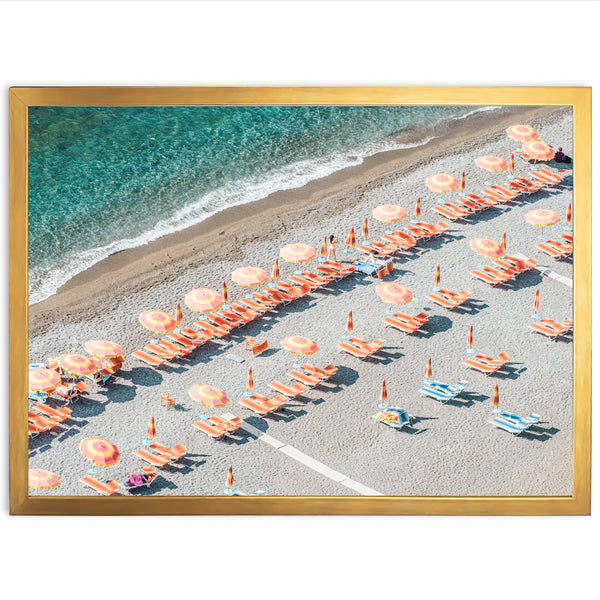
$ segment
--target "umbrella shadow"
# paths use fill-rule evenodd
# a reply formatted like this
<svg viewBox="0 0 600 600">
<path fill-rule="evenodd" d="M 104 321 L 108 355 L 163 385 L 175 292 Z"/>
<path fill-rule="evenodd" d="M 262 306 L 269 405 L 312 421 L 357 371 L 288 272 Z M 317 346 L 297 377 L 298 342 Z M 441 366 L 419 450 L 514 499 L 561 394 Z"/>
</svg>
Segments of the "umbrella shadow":
<svg viewBox="0 0 600 600">
<path fill-rule="evenodd" d="M 97 394 L 105 396 L 107 400 L 117 403 L 121 403 L 133 400 L 136 396 L 136 386 L 132 386 L 114 383 L 107 388 L 101 388 Z"/>
<path fill-rule="evenodd" d="M 376 364 L 383 365 L 387 365 L 395 360 L 405 356 L 404 353 L 398 351 L 396 352 L 390 352 L 385 348 L 381 348 L 377 353 L 370 356 L 368 360 Z"/>
<path fill-rule="evenodd" d="M 336 386 L 329 391 L 336 393 L 340 391 L 345 387 L 351 386 L 358 380 L 359 376 L 358 371 L 346 366 L 339 366 L 329 382 Z"/>
<path fill-rule="evenodd" d="M 527 372 L 527 367 L 523 367 L 519 369 L 506 364 L 494 373 L 491 375 L 498 375 L 504 379 L 508 379 L 515 380 L 519 377 L 521 373 Z"/>
<path fill-rule="evenodd" d="M 120 371 L 120 377 L 130 380 L 135 385 L 148 387 L 158 385 L 163 381 L 162 375 L 154 369 L 147 367 L 134 367 L 127 371 Z"/>
<path fill-rule="evenodd" d="M 515 291 L 530 287 L 537 286 L 543 281 L 543 275 L 536 269 L 531 269 L 520 275 L 510 286 L 506 286 L 504 289 Z"/>
<path fill-rule="evenodd" d="M 489 306 L 490 305 L 484 302 L 484 301 L 469 299 L 466 303 L 459 306 L 454 310 L 458 314 L 466 314 L 474 316 Z"/>
<path fill-rule="evenodd" d="M 472 406 L 477 402 L 484 402 L 489 399 L 489 395 L 480 394 L 473 392 L 467 392 L 463 391 L 460 396 L 450 400 L 445 404 L 450 404 L 454 406 L 468 408 Z"/>
<path fill-rule="evenodd" d="M 419 338 L 425 339 L 429 339 L 435 334 L 450 330 L 453 326 L 452 320 L 448 317 L 441 315 L 431 315 L 423 327 L 415 331 L 412 335 Z"/>
</svg>

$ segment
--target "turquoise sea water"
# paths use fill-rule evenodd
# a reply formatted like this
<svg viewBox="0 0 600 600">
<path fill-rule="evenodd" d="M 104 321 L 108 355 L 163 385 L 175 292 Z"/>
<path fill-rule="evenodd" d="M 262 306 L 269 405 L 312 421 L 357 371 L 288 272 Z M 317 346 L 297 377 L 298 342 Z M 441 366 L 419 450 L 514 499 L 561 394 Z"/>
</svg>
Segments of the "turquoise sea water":
<svg viewBox="0 0 600 600">
<path fill-rule="evenodd" d="M 472 107 L 273 107 L 30 107 L 29 112 L 29 254 L 30 304 L 52 295 L 68 279 L 112 253 L 134 247 L 196 223 L 229 206 L 255 201 L 277 190 L 294 188 L 347 166 L 360 163 L 364 157 L 383 150 L 420 145 L 438 134 L 440 124 L 480 110 Z"/>
</svg>

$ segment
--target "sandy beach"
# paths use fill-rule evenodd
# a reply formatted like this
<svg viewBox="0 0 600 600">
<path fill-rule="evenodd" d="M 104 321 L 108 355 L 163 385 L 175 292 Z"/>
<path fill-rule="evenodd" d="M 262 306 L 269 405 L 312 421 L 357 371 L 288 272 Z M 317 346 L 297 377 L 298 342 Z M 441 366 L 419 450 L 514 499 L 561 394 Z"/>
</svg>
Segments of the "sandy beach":
<svg viewBox="0 0 600 600">
<path fill-rule="evenodd" d="M 90 385 L 83 399 L 71 404 L 72 419 L 30 441 L 30 466 L 48 469 L 62 476 L 60 486 L 44 493 L 54 496 L 94 494 L 78 481 L 90 466 L 77 447 L 83 437 L 97 435 L 116 443 L 122 455 L 119 463 L 96 474 L 97 479 L 123 481 L 143 464 L 132 453 L 142 447 L 150 417 L 156 418 L 157 441 L 170 446 L 183 442 L 189 452 L 184 459 L 164 469 L 143 495 L 222 495 L 228 468 L 232 464 L 237 488 L 249 493 L 260 488 L 268 495 L 348 495 L 356 492 L 246 432 L 217 442 L 191 426 L 207 410 L 189 398 L 187 390 L 197 382 L 223 387 L 232 402 L 213 414 L 234 413 L 284 445 L 385 496 L 570 495 L 572 482 L 572 344 L 570 338 L 553 342 L 529 331 L 535 289 L 540 289 L 540 315 L 558 320 L 572 318 L 572 288 L 535 270 L 520 276 L 511 286 L 494 288 L 469 276 L 482 260 L 468 247 L 471 237 L 488 237 L 498 241 L 506 231 L 508 252 L 535 258 L 539 265 L 572 280 L 572 263 L 555 261 L 535 248 L 540 230 L 525 221 L 525 213 L 536 208 L 552 209 L 563 217 L 573 196 L 571 180 L 562 188 L 541 190 L 521 201 L 496 207 L 450 227 L 446 236 L 420 244 L 416 253 L 397 255 L 393 276 L 412 290 L 417 299 L 402 309 L 412 315 L 424 310 L 431 315 L 423 335 L 410 336 L 385 327 L 386 306 L 375 293 L 376 279 L 357 274 L 274 311 L 221 340 L 208 342 L 187 359 L 153 371 L 130 355 L 153 337 L 136 320 L 143 310 L 158 309 L 173 313 L 178 301 L 184 310 L 184 325 L 191 326 L 199 317 L 183 304 L 184 293 L 199 286 L 218 290 L 226 280 L 231 302 L 247 292 L 229 279 L 234 268 L 251 264 L 269 271 L 282 246 L 297 241 L 319 248 L 323 235 L 338 235 L 338 260 L 351 263 L 361 253 L 343 254 L 343 241 L 352 225 L 359 240 L 362 221 L 368 215 L 372 239 L 380 239 L 387 227 L 370 216 L 377 204 L 397 204 L 412 212 L 416 198 L 421 196 L 422 220 L 435 224 L 443 219 L 430 209 L 442 199 L 424 186 L 426 177 L 437 172 L 466 173 L 466 192 L 482 192 L 485 182 L 506 183 L 506 173 L 488 173 L 475 166 L 476 157 L 486 154 L 507 158 L 520 144 L 506 137 L 505 128 L 517 121 L 535 126 L 543 140 L 572 154 L 572 117 L 568 108 L 512 107 L 492 116 L 482 112 L 453 124 L 430 143 L 414 149 L 385 152 L 298 189 L 274 194 L 258 202 L 228 209 L 193 227 L 138 248 L 113 255 L 72 279 L 51 298 L 29 307 L 30 363 L 70 351 L 82 353 L 87 339 L 110 339 L 125 347 L 125 366 L 107 386 Z M 296 358 L 280 347 L 281 338 L 301 334 L 316 340 L 320 349 L 309 361 L 318 366 L 334 363 L 339 369 L 329 383 L 289 402 L 283 412 L 261 419 L 238 404 L 245 391 L 247 368 L 253 369 L 256 392 L 273 397 L 268 382 L 284 381 Z M 517 437 L 487 424 L 493 413 L 489 398 L 498 382 L 501 408 L 523 416 L 536 412 L 542 419 L 538 428 Z M 475 350 L 493 356 L 505 350 L 511 357 L 507 373 L 489 377 L 463 367 L 468 327 L 474 326 Z M 385 338 L 384 349 L 367 362 L 337 351 L 349 309 L 354 312 L 354 334 L 364 339 Z M 432 359 L 434 378 L 450 383 L 468 379 L 469 385 L 461 397 L 444 404 L 418 394 L 428 357 Z M 382 379 L 386 380 L 390 405 L 403 408 L 416 417 L 412 427 L 398 432 L 374 420 Z M 467 288 L 473 293 L 467 307 L 450 312 L 427 299 L 439 263 L 442 285 L 456 292 Z M 244 347 L 245 336 L 269 340 L 270 350 L 254 358 Z M 160 407 L 160 392 L 168 392 L 177 399 L 176 411 Z M 296 266 L 280 260 L 281 279 L 291 275 Z M 547 238 L 557 238 L 565 222 L 547 228 Z M 528 176 L 530 164 L 518 159 L 516 173 Z M 244 358 L 243 364 L 227 359 L 228 353 Z M 443 201 L 452 201 L 459 192 L 443 195 Z M 316 259 L 305 267 L 314 271 Z"/>
</svg>

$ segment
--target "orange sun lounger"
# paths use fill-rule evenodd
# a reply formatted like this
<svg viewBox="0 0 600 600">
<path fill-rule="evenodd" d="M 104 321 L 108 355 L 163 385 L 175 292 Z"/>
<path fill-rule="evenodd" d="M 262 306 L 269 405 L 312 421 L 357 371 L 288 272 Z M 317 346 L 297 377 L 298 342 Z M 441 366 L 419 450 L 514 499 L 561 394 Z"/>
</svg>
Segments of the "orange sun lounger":
<svg viewBox="0 0 600 600">
<path fill-rule="evenodd" d="M 536 249 L 537 248 L 546 254 L 554 258 L 559 259 L 565 258 L 569 256 L 571 252 L 565 250 L 561 250 L 547 243 L 540 243 L 536 245 Z"/>
<path fill-rule="evenodd" d="M 191 339 L 177 332 L 171 332 L 167 337 L 187 349 L 192 350 L 197 347 L 205 343 L 205 338 L 198 336 L 194 339 Z"/>
<path fill-rule="evenodd" d="M 471 276 L 479 279 L 493 286 L 501 284 L 506 283 L 506 279 L 491 276 L 490 274 L 480 270 L 475 270 L 470 272 Z"/>
<path fill-rule="evenodd" d="M 553 328 L 558 331 L 565 332 L 573 330 L 573 323 L 572 319 L 568 319 L 562 322 L 558 322 L 554 320 L 547 318 L 542 318 L 540 322 Z"/>
<path fill-rule="evenodd" d="M 498 184 L 495 184 L 490 187 L 499 195 L 503 198 L 503 202 L 507 202 L 516 199 L 521 195 L 519 193 L 513 190 L 510 190 Z"/>
<path fill-rule="evenodd" d="M 464 219 L 468 216 L 461 212 L 460 213 L 456 211 L 450 209 L 446 206 L 437 205 L 432 207 L 432 210 L 436 211 L 436 212 L 444 217 L 449 219 L 453 221 Z M 413 233 L 413 229 L 409 229 L 412 233 Z"/>
<path fill-rule="evenodd" d="M 565 329 L 559 330 L 547 324 L 536 323 L 529 324 L 528 327 L 534 332 L 539 333 L 546 336 L 553 340 L 557 339 L 569 331 L 571 329 Z"/>
<path fill-rule="evenodd" d="M 117 489 L 121 487 L 120 483 L 114 480 L 104 484 L 93 478 L 93 477 L 88 476 L 78 480 L 82 483 L 90 487 L 95 491 L 105 496 L 110 496 L 114 494 Z"/>
<path fill-rule="evenodd" d="M 194 323 L 194 324 L 212 337 L 216 337 L 220 338 L 224 337 L 229 334 L 230 329 L 218 326 L 212 324 L 207 321 L 200 320 Z"/>
<path fill-rule="evenodd" d="M 292 398 L 296 397 L 302 394 L 307 388 L 307 387 L 300 383 L 298 383 L 290 387 L 278 381 L 274 381 L 268 384 L 271 388 L 287 397 Z"/>
<path fill-rule="evenodd" d="M 162 467 L 170 463 L 171 459 L 151 453 L 144 449 L 142 449 L 134 452 L 133 454 L 138 457 L 152 465 L 156 467 Z"/>
<path fill-rule="evenodd" d="M 333 279 L 322 277 L 316 274 L 309 271 L 302 272 L 302 277 L 306 278 L 306 279 L 319 284 L 322 286 L 332 283 Z"/>
<path fill-rule="evenodd" d="M 162 456 L 170 461 L 177 460 L 183 457 L 187 454 L 187 448 L 183 444 L 179 444 L 171 448 L 157 442 L 156 442 L 149 445 L 149 448 L 160 454 Z"/>
<path fill-rule="evenodd" d="M 551 171 L 544 167 L 545 168 L 539 168 L 538 171 L 539 172 L 547 176 L 552 177 L 558 177 L 562 179 L 563 179 L 571 174 L 571 171 L 567 169 L 562 169 L 556 172 Z"/>
<path fill-rule="evenodd" d="M 145 363 L 151 365 L 149 366 L 158 367 L 166 361 L 164 359 L 153 356 L 143 351 L 139 350 L 132 353 L 132 355 L 140 360 Z"/>
<path fill-rule="evenodd" d="M 380 338 L 376 339 L 371 342 L 368 342 L 360 338 L 352 337 L 348 341 L 358 347 L 363 349 L 368 352 L 375 353 L 383 347 L 385 340 Z"/>
<path fill-rule="evenodd" d="M 167 340 L 159 340 L 158 345 L 162 348 L 164 348 L 178 358 L 181 357 L 186 356 L 192 351 L 193 347 L 186 347 L 178 346 L 172 342 Z"/>
<path fill-rule="evenodd" d="M 462 206 L 474 213 L 480 212 L 491 207 L 487 204 L 480 204 L 463 196 L 455 199 L 455 202 L 457 202 Z"/>
<path fill-rule="evenodd" d="M 430 294 L 426 297 L 439 305 L 450 310 L 452 310 L 462 304 L 462 302 L 455 300 L 451 300 L 445 297 L 446 296 L 441 296 L 437 294 Z"/>
<path fill-rule="evenodd" d="M 463 361 L 463 365 L 478 371 L 486 375 L 490 375 L 494 373 L 503 366 L 501 363 L 495 364 L 490 364 L 482 362 L 472 359 L 468 359 Z"/>
<path fill-rule="evenodd" d="M 408 322 L 402 319 L 391 317 L 387 317 L 383 320 L 386 325 L 406 333 L 413 333 L 420 328 L 420 324 L 416 322 Z"/>
<path fill-rule="evenodd" d="M 474 358 L 478 360 L 486 363 L 492 365 L 498 365 L 496 364 L 504 365 L 509 361 L 510 357 L 506 352 L 503 352 L 498 355 L 497 359 L 480 353 L 474 354 Z"/>
<path fill-rule="evenodd" d="M 344 265 L 340 263 L 330 260 L 326 260 L 324 263 L 326 266 L 331 267 L 341 272 L 346 275 L 349 275 L 356 271 L 356 268 L 350 265 Z"/>
<path fill-rule="evenodd" d="M 259 292 L 255 292 L 251 294 L 255 300 L 266 306 L 273 308 L 277 306 L 283 302 L 272 297 L 269 297 Z"/>
<path fill-rule="evenodd" d="M 244 298 L 240 300 L 240 303 L 246 305 L 250 310 L 259 314 L 263 314 L 269 312 L 274 308 L 273 304 L 267 304 L 261 303 L 253 299 L 249 298 Z M 238 305 L 232 305 L 232 309 L 233 308 Z"/>
<path fill-rule="evenodd" d="M 485 198 L 473 193 L 468 193 L 470 194 L 466 194 L 464 198 L 466 198 L 471 201 L 481 206 L 487 207 L 489 208 L 498 203 L 495 199 L 489 197 L 485 197 Z"/>
<path fill-rule="evenodd" d="M 262 416 L 267 415 L 280 409 L 283 404 L 274 404 L 266 403 L 255 398 L 250 397 L 246 397 L 240 400 L 240 404 L 246 408 Z"/>
<path fill-rule="evenodd" d="M 286 374 L 291 378 L 309 387 L 315 387 L 323 383 L 323 379 L 314 377 L 296 370 L 291 371 Z"/>
<path fill-rule="evenodd" d="M 50 407 L 44 404 L 36 404 L 33 408 L 39 412 L 52 419 L 58 422 L 62 422 L 68 419 L 72 412 L 70 408 L 64 407 L 57 410 Z"/>
<path fill-rule="evenodd" d="M 223 426 L 218 426 L 210 424 L 207 420 L 201 420 L 193 424 L 193 428 L 194 427 L 205 433 L 211 437 L 215 439 L 219 439 L 226 435 L 227 431 Z"/>
<path fill-rule="evenodd" d="M 448 230 L 449 224 L 441 220 L 437 225 L 431 224 L 422 221 L 418 221 L 415 225 L 427 231 L 434 236 L 438 236 L 443 234 Z"/>
<path fill-rule="evenodd" d="M 313 376 L 320 377 L 325 380 L 331 378 L 336 372 L 338 368 L 333 365 L 328 365 L 322 369 L 308 363 L 301 366 L 302 369 L 308 373 Z"/>
<path fill-rule="evenodd" d="M 351 344 L 343 342 L 337 345 L 338 350 L 345 352 L 362 360 L 368 358 L 372 353 L 361 348 L 359 348 Z"/>
</svg>

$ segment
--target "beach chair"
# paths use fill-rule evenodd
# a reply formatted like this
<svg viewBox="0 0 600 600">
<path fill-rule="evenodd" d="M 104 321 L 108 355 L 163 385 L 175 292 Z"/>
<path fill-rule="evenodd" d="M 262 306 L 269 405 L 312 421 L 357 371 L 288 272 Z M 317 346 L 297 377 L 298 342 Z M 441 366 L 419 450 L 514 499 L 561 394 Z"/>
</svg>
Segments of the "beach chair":
<svg viewBox="0 0 600 600">
<path fill-rule="evenodd" d="M 309 271 L 304 271 L 306 272 L 302 272 L 302 277 L 305 277 L 306 279 L 324 286 L 332 282 L 334 280 L 330 278 L 325 278 L 318 275 Z"/>
<path fill-rule="evenodd" d="M 503 198 L 503 202 L 508 202 L 515 199 L 521 195 L 519 193 L 514 191 L 515 190 L 510 190 L 498 184 L 494 184 L 490 188 Z"/>
<path fill-rule="evenodd" d="M 419 389 L 419 394 L 420 393 L 443 403 L 453 399 L 457 394 L 448 390 L 443 389 L 439 387 L 426 384 Z"/>
<path fill-rule="evenodd" d="M 528 417 L 522 418 L 512 413 L 507 412 L 503 412 L 488 421 L 491 424 L 510 433 L 518 435 L 529 428 L 540 421 L 540 416 L 534 413 L 530 414 Z"/>
<path fill-rule="evenodd" d="M 163 348 L 173 353 L 176 358 L 180 358 L 189 355 L 194 348 L 194 346 L 189 346 L 185 347 L 181 346 L 178 346 L 174 343 L 170 341 L 162 339 L 158 341 L 158 345 Z"/>
<path fill-rule="evenodd" d="M 230 305 L 230 310 L 244 318 L 247 319 L 247 322 L 251 321 L 261 316 L 270 309 L 264 307 L 256 308 L 250 308 L 249 306 L 236 303 Z"/>
<path fill-rule="evenodd" d="M 514 271 L 505 271 L 494 268 L 490 266 L 484 266 L 482 270 L 486 273 L 493 277 L 504 280 L 506 283 L 514 279 L 515 273 Z"/>
<path fill-rule="evenodd" d="M 128 481 L 124 482 L 121 482 L 121 486 L 122 486 L 124 490 L 131 491 L 144 487 L 149 487 L 156 478 L 157 478 L 158 474 L 152 467 L 146 466 L 142 466 L 141 470 L 148 480 L 144 481 L 142 477 L 140 482 L 134 483 L 131 482 L 132 478 L 130 477 Z"/>
<path fill-rule="evenodd" d="M 280 408 L 288 402 L 288 398 L 282 394 L 279 394 L 273 398 L 269 398 L 263 395 L 257 393 L 253 393 L 249 398 L 253 400 L 262 404 L 267 407 L 271 407 Z"/>
<path fill-rule="evenodd" d="M 383 321 L 386 325 L 393 328 L 408 334 L 412 334 L 420 328 L 420 324 L 416 322 L 407 322 L 406 320 L 400 319 L 393 317 L 386 317 Z"/>
<path fill-rule="evenodd" d="M 367 246 L 374 248 L 377 253 L 382 256 L 390 256 L 398 252 L 399 248 L 394 245 L 390 245 L 379 242 L 375 240 L 371 240 Z"/>
<path fill-rule="evenodd" d="M 229 328 L 218 327 L 208 322 L 209 321 L 200 320 L 196 322 L 193 325 L 203 330 L 203 332 L 215 338 L 222 338 L 229 334 Z"/>
<path fill-rule="evenodd" d="M 70 414 L 73 412 L 68 408 L 64 407 L 57 410 L 50 407 L 44 404 L 38 404 L 34 406 L 33 405 L 33 409 L 54 420 L 57 422 L 62 422 L 70 418 Z"/>
<path fill-rule="evenodd" d="M 280 409 L 283 405 L 277 405 L 266 403 L 260 400 L 249 397 L 246 397 L 240 400 L 240 404 L 244 407 L 260 415 L 261 416 L 265 416 Z"/>
<path fill-rule="evenodd" d="M 485 198 L 473 193 L 469 193 L 463 197 L 481 206 L 490 208 L 496 205 L 497 201 L 489 197 L 485 197 Z"/>
<path fill-rule="evenodd" d="M 194 339 L 190 339 L 189 337 L 185 336 L 178 332 L 171 332 L 166 336 L 171 340 L 184 347 L 185 349 L 192 350 L 201 345 L 205 344 L 205 339 L 199 335 Z"/>
<path fill-rule="evenodd" d="M 283 302 L 274 298 L 270 297 L 258 292 L 255 292 L 251 294 L 256 301 L 263 305 L 272 308 L 274 308 Z"/>
<path fill-rule="evenodd" d="M 546 184 L 539 182 L 533 182 L 523 177 L 519 176 L 514 178 L 514 181 L 522 185 L 527 188 L 533 188 L 537 190 L 543 189 L 546 185 Z"/>
<path fill-rule="evenodd" d="M 276 286 L 282 290 L 292 298 L 299 298 L 304 296 L 310 292 L 310 287 L 307 283 L 299 287 L 295 286 L 283 281 L 276 282 Z"/>
<path fill-rule="evenodd" d="M 536 266 L 538 261 L 533 258 L 522 260 L 507 254 L 505 254 L 503 259 L 513 264 L 519 273 L 522 273 L 528 270 L 532 269 Z"/>
<path fill-rule="evenodd" d="M 154 454 L 143 449 L 133 452 L 134 455 L 155 467 L 162 467 L 166 465 L 170 464 L 171 460 L 165 457 Z"/>
<path fill-rule="evenodd" d="M 170 360 L 175 358 L 178 356 L 178 352 L 173 352 L 155 343 L 150 343 L 145 346 L 144 350 L 151 353 L 155 356 L 165 360 Z"/>
<path fill-rule="evenodd" d="M 316 377 L 320 377 L 325 380 L 330 379 L 336 372 L 338 368 L 330 364 L 322 369 L 308 363 L 301 366 L 302 369 L 311 375 Z"/>
<path fill-rule="evenodd" d="M 298 383 L 290 387 L 278 381 L 274 381 L 268 384 L 271 388 L 287 397 L 292 398 L 299 396 L 307 389 L 302 383 Z"/>
<path fill-rule="evenodd" d="M 55 388 L 54 393 L 69 401 L 78 399 L 83 391 L 85 391 L 89 386 L 81 380 L 80 382 L 64 384 L 60 385 Z"/>
<path fill-rule="evenodd" d="M 474 358 L 482 362 L 492 365 L 499 365 L 501 366 L 509 362 L 510 356 L 505 352 L 503 352 L 498 355 L 497 359 L 480 353 L 474 354 Z"/>
<path fill-rule="evenodd" d="M 216 313 L 216 317 L 219 317 L 223 319 L 225 323 L 232 327 L 241 327 L 243 326 L 252 319 L 247 319 L 236 313 L 232 311 L 225 309 L 221 309 Z M 220 322 L 214 321 L 218 324 Z"/>
<path fill-rule="evenodd" d="M 279 303 L 286 305 L 290 303 L 294 299 L 290 295 L 283 292 L 283 291 L 272 288 L 265 288 L 265 292 L 271 297 Z"/>
<path fill-rule="evenodd" d="M 392 250 L 382 251 L 371 245 L 364 244 L 359 246 L 358 245 L 358 250 L 371 255 L 378 259 L 386 259 L 399 250 L 395 248 Z M 365 272 L 361 269 L 359 269 L 360 272 Z M 344 276 L 340 274 L 340 279 Z M 332 273 L 331 277 L 335 277 Z M 327 271 L 322 271 L 325 273 Z"/>
<path fill-rule="evenodd" d="M 558 178 L 552 178 L 540 173 L 535 171 L 531 171 L 530 176 L 535 179 L 535 183 L 543 184 L 549 186 L 556 186 L 563 185 L 562 179 Z"/>
<path fill-rule="evenodd" d="M 499 370 L 502 366 L 502 364 L 490 364 L 476 360 L 472 359 L 466 359 L 462 364 L 468 367 L 478 371 L 488 376 L 494 373 Z"/>
<path fill-rule="evenodd" d="M 344 279 L 345 275 L 334 269 L 330 267 L 323 265 L 317 265 L 316 269 L 320 272 L 335 280 Z M 374 248 L 369 247 L 369 248 L 363 251 L 367 252 L 377 252 Z M 360 246 L 359 249 L 362 250 L 362 246 Z"/>
<path fill-rule="evenodd" d="M 227 432 L 226 428 L 219 426 L 213 425 L 209 423 L 205 420 L 201 420 L 193 424 L 193 427 L 205 433 L 214 439 L 219 439 L 225 436 Z"/>
<path fill-rule="evenodd" d="M 567 329 L 559 330 L 547 324 L 543 324 L 535 322 L 527 326 L 534 332 L 539 333 L 549 338 L 554 341 L 563 335 L 568 331 Z"/>
<path fill-rule="evenodd" d="M 178 460 L 186 455 L 188 451 L 186 447 L 182 444 L 178 444 L 172 448 L 169 448 L 166 446 L 157 442 L 155 442 L 151 444 L 150 443 L 149 448 L 156 452 L 160 455 L 172 461 Z"/>
<path fill-rule="evenodd" d="M 507 183 L 513 190 L 518 192 L 522 194 L 526 194 L 529 195 L 536 192 L 541 188 L 537 187 L 534 187 L 522 185 L 521 183 L 515 181 L 511 181 Z"/>
<path fill-rule="evenodd" d="M 457 212 L 450 209 L 446 206 L 437 205 L 432 207 L 432 211 L 433 210 L 444 217 L 453 221 L 462 220 L 466 218 L 466 215 Z M 413 230 L 406 227 L 413 233 Z"/>
<path fill-rule="evenodd" d="M 341 272 L 346 276 L 352 274 L 356 270 L 354 266 L 348 265 L 344 265 L 340 263 L 331 260 L 327 260 L 323 263 L 327 266 L 335 269 Z"/>
<path fill-rule="evenodd" d="M 451 301 L 458 302 L 461 304 L 465 303 L 471 296 L 473 294 L 468 290 L 463 290 L 460 292 L 455 292 L 443 287 L 438 290 L 438 294 L 442 295 Z"/>
<path fill-rule="evenodd" d="M 216 313 L 207 313 L 207 318 L 210 322 L 212 324 L 218 327 L 223 330 L 230 332 L 237 327 L 242 323 L 240 318 L 238 322 L 234 323 L 231 321 L 226 319 L 223 315 Z"/>
<path fill-rule="evenodd" d="M 254 357 L 268 348 L 268 341 L 264 340 L 263 342 L 257 343 L 255 342 L 251 344 L 248 343 L 248 339 L 252 340 L 253 338 L 246 338 L 246 349 L 251 350 Z"/>
<path fill-rule="evenodd" d="M 498 203 L 503 204 L 507 202 L 506 198 L 496 191 L 490 188 L 485 188 L 482 192 L 488 198 L 498 204 Z"/>
<path fill-rule="evenodd" d="M 286 374 L 291 378 L 303 384 L 308 388 L 315 387 L 323 383 L 323 380 L 320 378 L 316 378 L 296 370 L 292 370 Z"/>
<path fill-rule="evenodd" d="M 559 235 L 567 241 L 572 245 L 573 243 L 573 235 L 568 233 L 563 233 Z"/>
<path fill-rule="evenodd" d="M 336 346 L 340 351 L 345 352 L 363 360 L 368 358 L 371 356 L 371 352 L 365 350 L 357 347 L 351 344 L 344 342 L 341 343 Z"/>
<path fill-rule="evenodd" d="M 374 415 L 373 418 L 384 424 L 394 428 L 400 429 L 408 425 L 412 422 L 413 418 L 406 410 L 395 407 L 390 407 Z"/>
<path fill-rule="evenodd" d="M 548 318 L 544 318 L 539 321 L 548 326 L 553 328 L 558 331 L 565 332 L 572 331 L 573 327 L 573 322 L 570 318 L 562 322 L 558 322 L 554 320 Z"/>
<path fill-rule="evenodd" d="M 560 251 L 567 252 L 565 253 L 572 254 L 573 250 L 573 248 L 572 244 L 566 244 L 561 242 L 557 240 L 547 240 L 547 244 Z"/>
<path fill-rule="evenodd" d="M 209 336 L 205 333 L 200 333 L 188 327 L 184 327 L 179 330 L 180 334 L 186 338 L 192 341 L 197 341 L 203 343 L 209 340 Z"/>
<path fill-rule="evenodd" d="M 358 347 L 372 354 L 376 353 L 378 351 L 384 346 L 385 340 L 380 338 L 376 339 L 371 342 L 366 341 L 356 337 L 351 337 L 348 341 Z"/>
<path fill-rule="evenodd" d="M 567 169 L 562 169 L 556 172 L 551 171 L 544 167 L 545 168 L 537 168 L 537 172 L 550 177 L 558 177 L 561 179 L 568 177 L 571 173 L 571 171 Z"/>
<path fill-rule="evenodd" d="M 164 363 L 165 359 L 157 356 L 153 356 L 141 350 L 139 350 L 132 353 L 132 356 L 145 363 L 153 367 L 158 367 Z"/>
<path fill-rule="evenodd" d="M 409 242 L 393 234 L 387 234 L 382 236 L 382 239 L 400 250 L 409 250 L 415 247 L 417 241 L 411 236 L 405 236 L 408 238 L 412 238 L 412 242 Z"/>
<path fill-rule="evenodd" d="M 271 311 L 274 307 L 274 305 L 270 304 L 269 305 L 261 303 L 253 299 L 249 298 L 242 298 L 239 302 L 258 314 L 261 315 Z M 232 305 L 232 309 L 238 305 Z"/>
<path fill-rule="evenodd" d="M 175 398 L 172 398 L 169 393 L 162 392 L 161 395 L 161 406 L 165 406 L 168 411 L 171 407 L 175 408 L 176 404 L 176 402 Z"/>
<path fill-rule="evenodd" d="M 463 196 L 455 199 L 455 202 L 457 202 L 462 206 L 474 213 L 477 213 L 486 210 L 490 207 L 488 204 L 480 204 Z"/>
<path fill-rule="evenodd" d="M 536 245 L 536 249 L 537 248 L 546 254 L 556 259 L 562 259 L 567 257 L 571 254 L 568 251 L 560 250 L 546 243 L 540 243 Z"/>
<path fill-rule="evenodd" d="M 473 213 L 469 210 L 463 207 L 457 206 L 456 205 L 449 202 L 445 202 L 447 203 L 444 203 L 444 208 L 445 207 L 453 212 L 453 213 L 461 215 L 464 217 L 468 217 L 472 215 Z"/>
<path fill-rule="evenodd" d="M 45 431 L 45 427 L 39 426 L 34 424 L 30 422 L 28 422 L 28 436 L 34 437 Z"/>
<path fill-rule="evenodd" d="M 436 380 L 430 379 L 427 385 L 444 393 L 451 395 L 455 397 L 461 394 L 468 385 L 468 381 L 464 380 L 460 380 L 454 385 L 449 384 Z"/>
<path fill-rule="evenodd" d="M 106 484 L 102 483 L 90 476 L 87 476 L 79 480 L 82 483 L 93 489 L 95 491 L 105 496 L 110 496 L 114 494 L 121 486 L 121 484 L 115 480 L 107 482 Z"/>
<path fill-rule="evenodd" d="M 310 280 L 305 280 L 302 276 L 296 275 L 292 275 L 287 278 L 295 284 L 301 286 L 308 285 L 311 290 L 316 290 L 320 288 L 322 284 L 317 283 Z"/>
<path fill-rule="evenodd" d="M 45 431 L 49 431 L 55 427 L 60 421 L 60 420 L 53 417 L 43 417 L 32 412 L 28 410 L 28 421 L 34 425 L 39 429 L 39 432 Z"/>
<path fill-rule="evenodd" d="M 494 286 L 506 283 L 505 279 L 500 279 L 492 276 L 480 270 L 475 270 L 470 272 L 471 277 L 479 279 L 493 286 Z"/>
<path fill-rule="evenodd" d="M 409 249 L 415 247 L 418 241 L 417 237 L 399 230 L 395 230 L 397 231 L 393 231 L 391 235 L 403 242 L 405 246 L 405 249 Z"/>
<path fill-rule="evenodd" d="M 434 237 L 442 235 L 448 230 L 449 224 L 444 221 L 440 221 L 437 225 L 431 224 L 425 222 L 419 221 L 415 225 L 427 231 Z"/>
<path fill-rule="evenodd" d="M 452 310 L 462 304 L 462 302 L 454 300 L 449 299 L 444 296 L 442 296 L 433 293 L 428 295 L 427 294 L 427 298 L 439 305 L 450 310 Z"/>
</svg>

